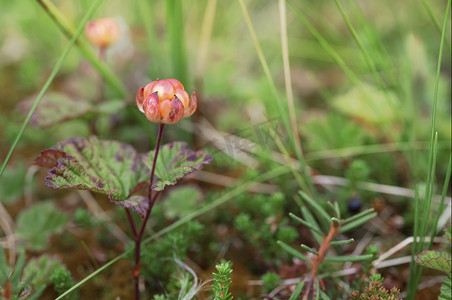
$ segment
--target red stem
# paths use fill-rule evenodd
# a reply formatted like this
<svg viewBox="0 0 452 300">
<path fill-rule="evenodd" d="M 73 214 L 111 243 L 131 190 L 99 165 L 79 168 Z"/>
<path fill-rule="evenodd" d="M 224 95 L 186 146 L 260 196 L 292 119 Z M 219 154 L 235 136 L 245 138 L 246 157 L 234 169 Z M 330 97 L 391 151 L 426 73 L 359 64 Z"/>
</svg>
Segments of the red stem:
<svg viewBox="0 0 452 300">
<path fill-rule="evenodd" d="M 152 196 L 152 187 L 155 171 L 157 158 L 159 153 L 160 144 L 164 127 L 164 124 L 160 124 L 159 128 L 158 135 L 151 172 L 148 193 L 149 206 L 147 210 L 139 232 L 137 233 L 132 219 L 129 218 L 135 238 L 135 265 L 133 271 L 134 282 L 135 290 L 135 300 L 139 300 L 139 287 L 140 265 L 140 253 L 141 243 L 145 227 L 148 220 L 153 207 L 160 192 L 156 192 L 154 196 Z M 127 210 L 129 215 L 129 211 Z"/>
<path fill-rule="evenodd" d="M 130 225 L 133 233 L 134 239 L 137 237 L 137 233 L 135 224 L 133 220 L 130 212 L 129 209 L 125 208 L 124 208 L 126 212 L 128 219 Z"/>
</svg>

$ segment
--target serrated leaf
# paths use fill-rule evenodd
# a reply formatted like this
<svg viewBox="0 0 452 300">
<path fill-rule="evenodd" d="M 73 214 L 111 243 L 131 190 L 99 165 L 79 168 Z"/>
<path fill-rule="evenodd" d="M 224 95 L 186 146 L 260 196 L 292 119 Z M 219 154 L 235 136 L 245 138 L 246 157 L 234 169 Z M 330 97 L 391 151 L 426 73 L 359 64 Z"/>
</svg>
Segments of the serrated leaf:
<svg viewBox="0 0 452 300">
<path fill-rule="evenodd" d="M 79 99 L 73 99 L 64 94 L 53 92 L 55 93 L 49 93 L 42 98 L 40 103 L 30 120 L 30 123 L 34 126 L 43 128 L 60 123 L 64 121 L 80 117 L 92 109 L 92 105 L 88 101 Z M 18 106 L 18 107 L 26 116 L 31 108 L 35 100 L 35 97 L 22 101 Z"/>
<path fill-rule="evenodd" d="M 39 251 L 45 248 L 50 234 L 59 232 L 68 220 L 68 216 L 55 208 L 50 201 L 43 203 L 39 203 L 20 213 L 17 220 L 17 227 L 16 232 L 18 237 L 25 240 L 26 244 L 25 245 L 31 249 Z"/>
<path fill-rule="evenodd" d="M 452 262 L 450 253 L 446 252 L 433 251 L 425 250 L 416 256 L 416 263 L 422 266 L 437 270 L 444 272 L 448 275 L 452 270 Z"/>
<path fill-rule="evenodd" d="M 445 277 L 445 279 L 442 285 L 441 284 L 440 294 L 438 298 L 438 300 L 451 300 L 452 298 L 452 276 L 450 273 L 446 279 Z"/>
<path fill-rule="evenodd" d="M 185 148 L 187 143 L 181 142 L 173 142 L 165 145 L 161 147 L 157 161 L 155 173 L 159 180 L 158 182 L 153 184 L 152 190 L 161 191 L 168 185 L 173 185 L 180 179 L 196 170 L 201 169 L 206 164 L 210 163 L 212 159 L 211 155 L 203 151 L 194 151 Z M 148 157 L 145 161 L 146 165 L 151 169 L 154 155 L 154 151 L 151 151 Z"/>
<path fill-rule="evenodd" d="M 452 242 L 452 227 L 450 223 L 449 225 L 447 225 L 444 229 L 444 237 L 450 242 Z"/>
<path fill-rule="evenodd" d="M 115 201 L 116 204 L 120 205 L 125 208 L 130 209 L 131 209 L 139 214 L 140 214 L 140 216 L 144 218 L 149 207 L 149 200 L 147 197 L 136 195 L 133 196 L 123 201 Z"/>
<path fill-rule="evenodd" d="M 107 195 L 112 202 L 127 200 L 137 187 L 144 187 L 150 175 L 150 171 L 142 161 L 146 154 L 138 154 L 132 146 L 114 141 L 101 140 L 94 136 L 88 140 L 81 137 L 75 137 L 59 143 L 52 149 L 44 151 L 41 154 L 34 162 L 38 165 L 50 168 L 49 174 L 46 178 L 46 184 L 56 189 L 74 188 L 94 191 Z"/>
</svg>

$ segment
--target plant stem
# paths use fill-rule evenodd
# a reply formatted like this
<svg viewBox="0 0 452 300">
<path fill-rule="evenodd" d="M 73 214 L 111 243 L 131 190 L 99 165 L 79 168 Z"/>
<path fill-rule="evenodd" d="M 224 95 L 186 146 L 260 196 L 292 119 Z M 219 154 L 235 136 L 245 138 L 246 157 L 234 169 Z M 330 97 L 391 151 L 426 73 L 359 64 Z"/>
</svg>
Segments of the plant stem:
<svg viewBox="0 0 452 300">
<path fill-rule="evenodd" d="M 148 195 L 149 205 L 147 210 L 139 232 L 137 233 L 136 229 L 128 209 L 127 212 L 130 224 L 134 233 L 135 241 L 135 265 L 133 271 L 134 282 L 135 290 L 135 300 L 139 300 L 139 287 L 140 265 L 140 251 L 141 243 L 145 227 L 148 220 L 153 207 L 158 196 L 160 192 L 156 192 L 154 196 L 152 196 L 152 187 L 157 159 L 159 152 L 160 144 L 164 127 L 164 124 L 160 124 L 159 128 L 157 141 L 156 146 L 154 153 L 153 165 L 152 166 L 149 185 L 148 191 Z"/>
<path fill-rule="evenodd" d="M 131 226 L 132 231 L 134 238 L 135 240 L 137 236 L 137 232 L 135 224 L 132 218 L 132 216 L 129 210 L 130 209 L 124 208 L 126 212 L 128 219 L 129 223 Z"/>
</svg>

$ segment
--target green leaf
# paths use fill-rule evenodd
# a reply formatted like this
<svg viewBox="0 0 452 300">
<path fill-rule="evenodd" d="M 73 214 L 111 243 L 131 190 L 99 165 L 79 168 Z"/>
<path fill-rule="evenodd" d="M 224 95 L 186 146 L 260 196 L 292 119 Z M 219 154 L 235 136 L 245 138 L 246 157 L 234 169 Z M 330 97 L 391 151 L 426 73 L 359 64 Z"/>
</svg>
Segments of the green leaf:
<svg viewBox="0 0 452 300">
<path fill-rule="evenodd" d="M 52 92 L 47 94 L 42 98 L 40 103 L 30 120 L 31 124 L 37 127 L 47 127 L 72 119 L 79 117 L 85 114 L 93 108 L 88 101 L 79 99 L 73 99 L 64 94 Z M 35 100 L 35 96 L 20 103 L 18 107 L 26 116 L 31 108 Z"/>
<path fill-rule="evenodd" d="M 452 299 L 451 294 L 452 296 L 452 276 L 450 273 L 447 278 L 444 281 L 442 285 L 440 290 L 440 294 L 438 298 L 438 300 L 450 300 Z"/>
<path fill-rule="evenodd" d="M 211 155 L 203 151 L 194 151 L 185 148 L 187 143 L 181 142 L 173 142 L 165 145 L 161 147 L 157 161 L 155 173 L 159 180 L 157 183 L 154 183 L 152 188 L 157 191 L 161 191 L 168 185 L 173 185 L 180 179 L 196 170 L 201 169 L 203 165 L 210 163 L 212 159 Z M 148 167 L 152 169 L 152 164 L 154 155 L 154 151 L 150 151 L 148 158 L 145 162 Z"/>
<path fill-rule="evenodd" d="M 135 195 L 123 201 L 114 201 L 114 203 L 123 206 L 124 208 L 131 209 L 138 213 L 142 217 L 144 218 L 149 207 L 149 200 L 147 197 L 136 195 Z"/>
<path fill-rule="evenodd" d="M 331 256 L 326 258 L 325 261 L 334 262 L 352 262 L 361 261 L 369 259 L 373 257 L 373 255 L 369 254 L 364 254 L 366 255 L 350 256 Z"/>
<path fill-rule="evenodd" d="M 351 222 L 349 222 L 345 225 L 344 225 L 339 229 L 339 233 L 344 233 L 354 228 L 358 227 L 374 218 L 375 216 L 376 218 L 377 214 L 375 211 L 374 213 L 368 214 L 357 219 Z"/>
<path fill-rule="evenodd" d="M 450 242 L 452 242 L 452 227 L 450 223 L 449 225 L 447 225 L 444 229 L 444 237 Z"/>
<path fill-rule="evenodd" d="M 425 250 L 416 256 L 416 263 L 424 267 L 430 268 L 444 272 L 448 275 L 452 270 L 452 262 L 450 253 L 446 252 L 433 251 Z"/>
<path fill-rule="evenodd" d="M 46 246 L 50 234 L 59 232 L 68 220 L 68 216 L 55 208 L 50 201 L 43 203 L 39 203 L 20 213 L 17 222 L 17 227 L 16 232 L 18 237 L 25 240 L 26 244 L 25 245 L 31 249 L 36 251 L 43 250 Z"/>
<path fill-rule="evenodd" d="M 58 189 L 73 188 L 93 191 L 108 195 L 109 199 L 119 205 L 118 201 L 126 200 L 135 190 L 146 187 L 146 182 L 150 175 L 150 169 L 143 163 L 143 159 L 148 155 L 137 153 L 132 146 L 114 141 L 101 140 L 94 136 L 88 140 L 81 137 L 75 137 L 59 143 L 51 149 L 43 151 L 39 157 L 35 160 L 36 164 L 44 167 L 51 168 L 49 174 L 46 178 L 46 184 L 51 187 Z"/>
</svg>

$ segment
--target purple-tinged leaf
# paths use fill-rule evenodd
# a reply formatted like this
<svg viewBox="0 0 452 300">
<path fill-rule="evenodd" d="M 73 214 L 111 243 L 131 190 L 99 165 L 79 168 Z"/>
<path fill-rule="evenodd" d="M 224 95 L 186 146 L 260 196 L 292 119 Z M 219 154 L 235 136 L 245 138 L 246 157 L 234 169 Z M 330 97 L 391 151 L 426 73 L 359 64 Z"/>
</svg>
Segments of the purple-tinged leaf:
<svg viewBox="0 0 452 300">
<path fill-rule="evenodd" d="M 46 184 L 51 187 L 58 189 L 73 188 L 93 191 L 105 194 L 113 201 L 122 201 L 128 198 L 138 187 L 142 188 L 147 186 L 145 183 L 148 179 L 150 175 L 150 169 L 142 162 L 146 155 L 136 153 L 132 146 L 114 141 L 99 140 L 98 138 L 93 136 L 89 140 L 79 137 L 71 138 L 63 142 L 58 143 L 53 149 L 43 151 L 40 156 L 36 159 L 35 163 L 41 166 L 51 168 L 49 174 L 46 178 Z"/>
<path fill-rule="evenodd" d="M 127 209 L 131 209 L 138 213 L 142 217 L 144 218 L 149 207 L 149 200 L 147 197 L 136 195 L 133 196 L 123 201 L 113 201 L 114 203 L 119 205 Z"/>
<path fill-rule="evenodd" d="M 416 263 L 422 266 L 437 270 L 444 272 L 448 275 L 452 270 L 452 262 L 450 253 L 448 252 L 431 251 L 425 250 L 416 256 Z"/>
<path fill-rule="evenodd" d="M 90 103 L 85 100 L 73 99 L 63 94 L 57 93 L 49 93 L 43 97 L 39 105 L 30 120 L 30 123 L 34 126 L 44 128 L 69 120 L 79 117 L 94 109 Z M 21 102 L 18 107 L 25 115 L 29 112 L 35 100 L 34 97 Z"/>
<path fill-rule="evenodd" d="M 161 191 L 168 185 L 173 185 L 180 179 L 198 169 L 202 169 L 203 165 L 209 164 L 212 159 L 211 155 L 203 151 L 194 151 L 185 148 L 187 143 L 181 142 L 173 142 L 165 145 L 161 147 L 156 167 L 155 174 L 159 181 L 153 184 L 152 190 Z M 154 155 L 154 151 L 151 151 L 144 161 L 149 168 L 152 168 L 152 164 Z"/>
</svg>

